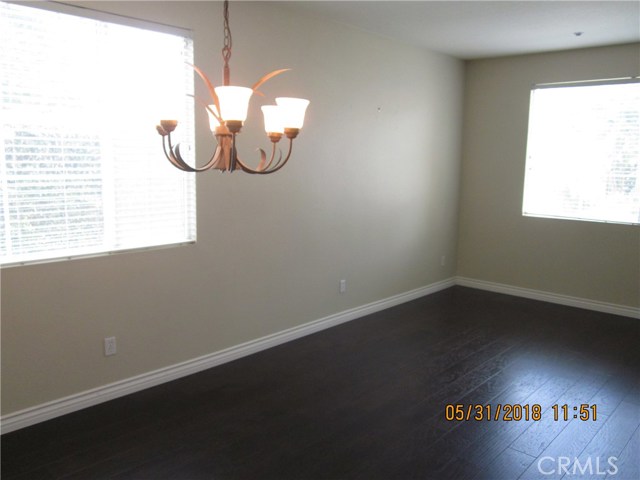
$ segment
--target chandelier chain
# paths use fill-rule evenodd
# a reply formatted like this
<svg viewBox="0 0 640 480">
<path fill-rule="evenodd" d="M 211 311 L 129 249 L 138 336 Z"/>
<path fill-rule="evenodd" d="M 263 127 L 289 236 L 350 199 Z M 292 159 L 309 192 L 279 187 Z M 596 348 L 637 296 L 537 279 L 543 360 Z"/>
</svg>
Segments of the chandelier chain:
<svg viewBox="0 0 640 480">
<path fill-rule="evenodd" d="M 231 32 L 229 24 L 229 4 L 228 0 L 225 0 L 224 5 L 224 41 L 222 50 L 222 54 L 224 62 L 224 84 L 229 86 L 229 61 L 231 56 L 232 50 L 232 39 Z"/>
</svg>

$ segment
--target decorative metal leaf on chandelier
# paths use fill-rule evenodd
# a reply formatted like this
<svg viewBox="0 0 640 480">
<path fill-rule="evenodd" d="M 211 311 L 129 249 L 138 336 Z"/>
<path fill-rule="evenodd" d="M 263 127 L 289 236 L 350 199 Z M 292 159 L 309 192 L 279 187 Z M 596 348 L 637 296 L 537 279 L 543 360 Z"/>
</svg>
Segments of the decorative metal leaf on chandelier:
<svg viewBox="0 0 640 480">
<path fill-rule="evenodd" d="M 193 97 L 208 111 L 210 127 L 217 141 L 217 146 L 209 161 L 200 167 L 189 165 L 180 154 L 180 144 L 172 145 L 171 134 L 177 127 L 177 120 L 161 120 L 156 128 L 163 140 L 163 149 L 166 157 L 176 168 L 188 172 L 201 172 L 214 169 L 231 172 L 237 169 L 254 174 L 269 174 L 280 170 L 288 161 L 291 155 L 293 141 L 297 136 L 303 124 L 305 112 L 310 101 L 304 99 L 285 97 L 276 98 L 276 105 L 262 106 L 265 123 L 265 130 L 272 144 L 272 149 L 269 160 L 265 151 L 260 149 L 260 162 L 255 169 L 248 166 L 237 156 L 236 136 L 240 132 L 246 118 L 250 98 L 254 93 L 264 96 L 258 89 L 268 80 L 291 69 L 279 69 L 265 75 L 250 88 L 230 85 L 230 73 L 229 64 L 232 42 L 228 16 L 228 0 L 224 1 L 224 43 L 222 54 L 224 62 L 223 71 L 223 86 L 215 87 L 205 73 L 195 65 L 190 65 L 205 84 L 213 103 L 209 104 L 198 97 Z M 288 153 L 283 159 L 281 152 L 276 160 L 277 144 L 284 134 L 289 140 Z"/>
</svg>

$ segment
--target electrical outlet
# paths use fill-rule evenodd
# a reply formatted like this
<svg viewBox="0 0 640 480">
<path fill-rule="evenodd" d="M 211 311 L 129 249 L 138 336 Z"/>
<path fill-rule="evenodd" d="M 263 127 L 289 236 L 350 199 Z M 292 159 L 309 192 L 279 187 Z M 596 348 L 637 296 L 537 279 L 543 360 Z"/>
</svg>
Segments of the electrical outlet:
<svg viewBox="0 0 640 480">
<path fill-rule="evenodd" d="M 339 283 L 339 293 L 343 294 L 344 293 L 346 292 L 346 281 L 345 279 L 341 279 Z"/>
<path fill-rule="evenodd" d="M 441 256 L 441 260 L 440 262 L 441 266 L 445 266 L 446 262 L 446 258 L 443 254 L 443 256 Z"/>
<path fill-rule="evenodd" d="M 104 355 L 107 356 L 115 355 L 117 352 L 116 341 L 116 337 L 108 337 L 104 338 Z"/>
</svg>

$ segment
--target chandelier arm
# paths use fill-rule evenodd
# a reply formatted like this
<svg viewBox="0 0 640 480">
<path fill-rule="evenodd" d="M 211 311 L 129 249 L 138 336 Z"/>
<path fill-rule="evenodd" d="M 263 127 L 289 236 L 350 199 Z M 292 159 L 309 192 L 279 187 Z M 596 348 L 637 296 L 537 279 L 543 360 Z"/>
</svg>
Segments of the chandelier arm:
<svg viewBox="0 0 640 480">
<path fill-rule="evenodd" d="M 240 166 L 240 169 L 247 173 L 253 174 L 257 173 L 261 173 L 260 172 L 259 170 L 255 170 L 250 167 L 243 162 L 239 157 L 236 157 L 237 164 Z"/>
<path fill-rule="evenodd" d="M 180 156 L 180 158 L 190 169 L 190 171 L 198 173 L 206 171 L 215 168 L 215 164 L 219 161 L 222 149 L 218 144 L 213 154 L 207 163 L 201 167 L 190 167 Z M 176 145 L 176 149 L 179 156 L 179 145 Z"/>
<path fill-rule="evenodd" d="M 183 159 L 180 153 L 180 144 L 173 146 L 171 142 L 170 135 L 167 135 L 170 155 L 167 154 L 167 150 L 163 136 L 163 148 L 168 159 L 176 167 L 183 171 L 193 173 L 197 173 L 206 171 L 212 168 L 219 159 L 222 151 L 221 147 L 218 144 L 213 154 L 209 161 L 203 167 L 192 167 Z"/>
<path fill-rule="evenodd" d="M 270 171 L 270 169 L 272 170 L 276 168 L 280 165 L 283 160 L 282 152 L 283 151 L 279 150 L 279 157 L 274 166 L 272 167 L 271 168 L 272 162 L 269 163 L 265 169 L 265 170 Z M 274 151 L 275 149 L 275 143 L 274 145 Z"/>
<path fill-rule="evenodd" d="M 243 170 L 248 173 L 255 174 L 262 174 L 264 175 L 274 173 L 284 167 L 288 161 L 292 153 L 292 149 L 293 139 L 289 139 L 289 150 L 287 155 L 284 160 L 280 164 L 280 161 L 272 168 L 268 170 L 260 170 L 252 169 L 242 162 L 237 157 L 237 160 Z"/>
<path fill-rule="evenodd" d="M 263 149 L 259 148 L 258 149 L 259 153 L 260 151 L 260 156 L 261 158 L 256 170 L 261 171 L 265 169 L 268 164 L 267 165 L 266 153 Z M 273 157 L 273 148 L 272 150 L 272 154 L 269 163 L 272 161 Z"/>
<path fill-rule="evenodd" d="M 260 153 L 261 159 L 256 169 L 254 169 L 245 164 L 239 157 L 235 157 L 238 163 L 243 171 L 253 174 L 262 172 L 266 170 L 270 166 L 273 161 L 275 154 L 276 147 L 275 142 L 273 144 L 271 156 L 268 163 L 267 163 L 265 150 L 259 149 Z"/>
<path fill-rule="evenodd" d="M 269 170 L 269 169 L 273 163 L 275 156 L 277 146 L 276 142 L 272 142 L 272 150 L 271 157 L 268 163 L 261 170 L 266 171 L 264 170 Z M 282 153 L 281 151 L 279 157 L 274 167 L 278 165 L 282 160 Z"/>
<path fill-rule="evenodd" d="M 179 143 L 174 147 L 172 144 L 170 134 L 167 135 L 168 144 L 170 155 L 169 160 L 178 168 L 186 172 L 195 172 L 196 170 L 185 162 L 181 156 L 179 150 Z M 163 140 L 163 147 L 164 145 L 164 138 Z M 166 155 L 166 148 L 165 153 Z"/>
<path fill-rule="evenodd" d="M 165 136 L 163 136 L 163 148 L 165 156 L 173 166 L 183 171 L 189 171 L 189 166 L 185 164 L 181 164 L 179 160 L 175 156 L 171 148 L 170 139 L 169 140 L 169 153 L 167 150 L 167 146 L 165 140 Z"/>
<path fill-rule="evenodd" d="M 256 169 L 250 169 L 257 171 L 263 171 L 269 168 L 273 161 L 275 154 L 276 147 L 274 141 L 272 148 L 271 156 L 267 163 L 266 153 L 263 149 L 259 148 L 257 149 L 260 153 L 261 158 Z M 247 167 L 246 165 L 243 166 Z"/>
<path fill-rule="evenodd" d="M 293 138 L 289 138 L 289 147 L 288 152 L 284 160 L 280 163 L 280 160 L 276 165 L 276 166 L 267 171 L 263 172 L 266 174 L 274 173 L 284 167 L 288 161 L 291 156 L 293 143 Z M 279 159 L 281 160 L 282 158 Z"/>
</svg>

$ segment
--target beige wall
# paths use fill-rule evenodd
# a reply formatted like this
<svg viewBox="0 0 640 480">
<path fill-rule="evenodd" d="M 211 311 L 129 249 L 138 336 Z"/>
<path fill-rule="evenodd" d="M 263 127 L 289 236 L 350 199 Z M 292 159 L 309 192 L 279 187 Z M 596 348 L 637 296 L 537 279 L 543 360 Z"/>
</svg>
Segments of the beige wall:
<svg viewBox="0 0 640 480">
<path fill-rule="evenodd" d="M 210 173 L 198 176 L 198 243 L 191 246 L 14 268 L 2 269 L 2 414 L 6 414 L 183 361 L 455 276 L 463 86 L 463 62 L 306 16 L 268 3 L 232 2 L 230 13 L 235 45 L 231 64 L 234 83 L 251 84 L 266 72 L 287 66 L 295 70 L 267 83 L 263 89 L 269 97 L 286 94 L 311 98 L 308 118 L 289 165 L 276 175 L 264 177 Z M 90 3 L 91 7 L 194 29 L 196 63 L 217 79 L 220 70 L 221 4 L 205 2 Z M 268 144 L 261 138 L 258 98 L 240 142 L 241 154 L 250 157 L 255 146 Z M 210 145 L 204 115 L 198 118 L 197 150 L 205 156 Z M 118 355 L 103 357 L 102 338 L 117 336 Z M 347 279 L 347 294 L 338 295 L 338 280 Z M 447 256 L 446 266 L 440 266 L 440 256 Z M 158 150 L 158 162 L 166 162 Z"/>
<path fill-rule="evenodd" d="M 523 217 L 521 213 L 525 162 L 529 93 L 532 84 L 539 83 L 620 77 L 639 74 L 640 47 L 631 45 L 473 61 L 467 63 L 466 77 L 461 210 L 460 214 L 458 275 L 466 277 L 632 307 L 640 306 L 640 227 L 597 223 Z"/>
</svg>

